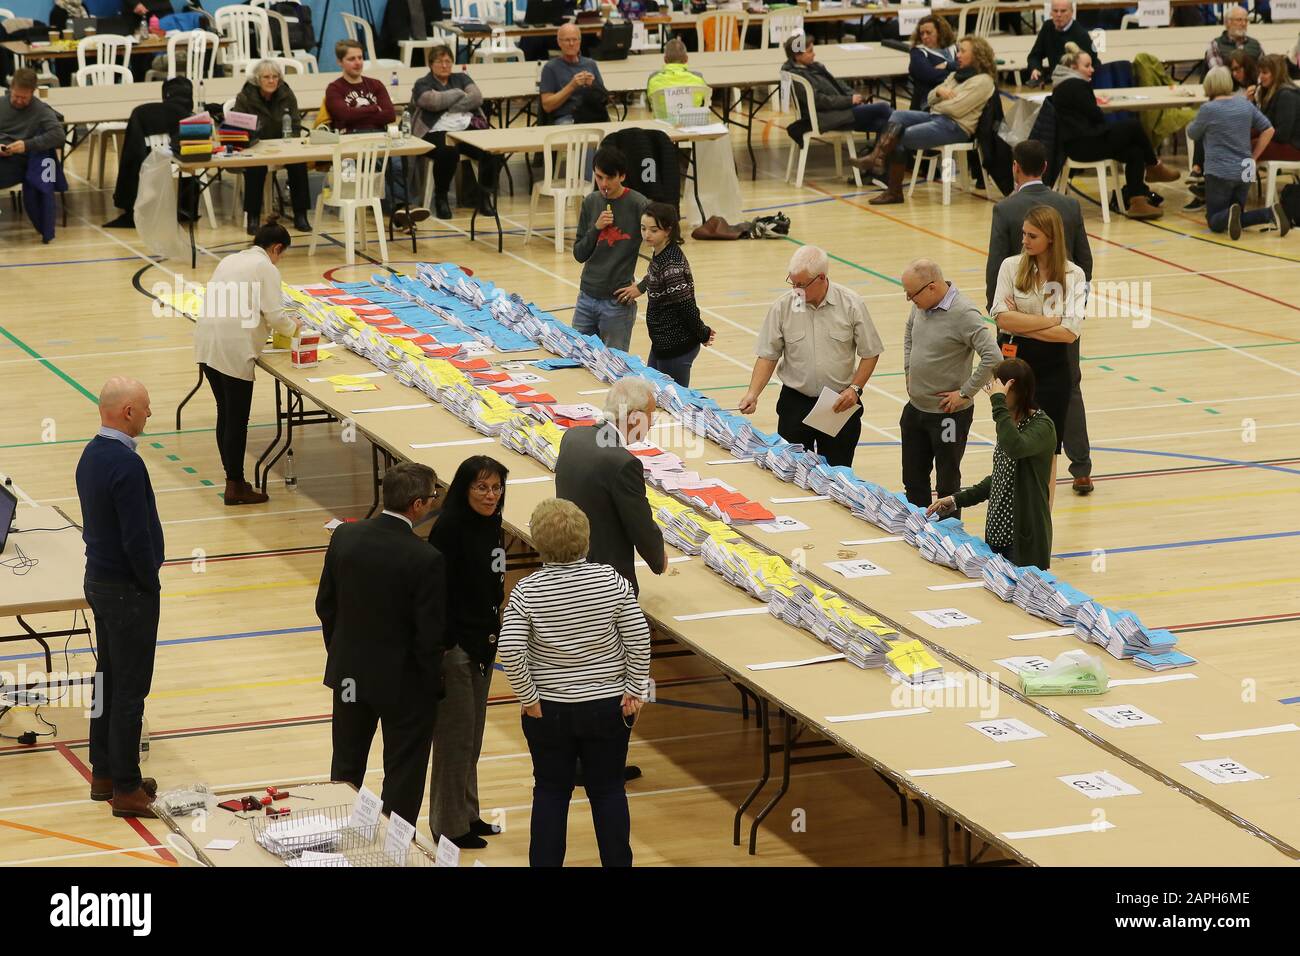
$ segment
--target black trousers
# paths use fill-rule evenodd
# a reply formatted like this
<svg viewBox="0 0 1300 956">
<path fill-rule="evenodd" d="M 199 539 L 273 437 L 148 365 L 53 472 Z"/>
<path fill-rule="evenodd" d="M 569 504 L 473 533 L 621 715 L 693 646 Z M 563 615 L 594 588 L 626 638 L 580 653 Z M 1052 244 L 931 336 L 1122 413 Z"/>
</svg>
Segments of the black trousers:
<svg viewBox="0 0 1300 956">
<path fill-rule="evenodd" d="M 217 444 L 227 481 L 241 482 L 245 480 L 244 461 L 253 388 L 253 381 L 231 377 L 206 365 L 201 365 L 216 402 L 217 411 L 216 430 Z"/>
<path fill-rule="evenodd" d="M 1110 158 L 1123 163 L 1125 171 L 1125 183 L 1123 194 L 1126 202 L 1137 196 L 1146 196 L 1150 191 L 1145 182 L 1145 167 L 1157 163 L 1157 156 L 1138 120 L 1127 120 L 1107 124 L 1105 132 L 1097 137 L 1070 140 L 1064 149 L 1069 158 L 1081 162 L 1095 162 Z"/>
<path fill-rule="evenodd" d="M 567 819 L 578 766 L 581 759 L 585 791 L 589 799 L 602 867 L 631 867 L 633 859 L 630 843 L 630 820 L 624 777 L 630 730 L 621 713 L 621 695 L 594 701 L 571 703 L 541 701 L 542 718 L 521 715 L 523 731 L 533 760 L 535 784 L 531 819 L 529 861 L 533 867 L 562 867 L 567 849 Z"/>
<path fill-rule="evenodd" d="M 816 399 L 804 395 L 784 385 L 779 395 L 776 408 L 778 416 L 778 434 L 788 442 L 801 444 L 808 450 L 812 450 L 825 457 L 831 466 L 851 466 L 861 430 L 862 408 L 861 404 L 844 425 L 838 435 L 833 436 L 817 431 L 802 422 L 816 404 Z"/>
<path fill-rule="evenodd" d="M 298 163 L 285 166 L 289 186 L 291 206 L 295 215 L 307 214 L 310 204 L 310 192 L 306 164 Z M 244 212 L 256 221 L 261 217 L 263 196 L 267 171 L 267 167 L 250 167 L 244 170 L 245 181 Z"/>
<path fill-rule="evenodd" d="M 1090 443 L 1086 423 L 1086 412 L 1081 391 L 1080 340 L 1076 340 L 1067 347 L 1071 369 L 1071 390 L 1063 440 L 1064 450 L 1070 462 L 1069 470 L 1073 478 L 1090 477 L 1091 471 Z"/>
<path fill-rule="evenodd" d="M 385 814 L 396 813 L 409 823 L 416 824 L 422 808 L 438 705 L 433 695 L 404 691 L 398 701 L 382 712 L 366 701 L 345 701 L 341 690 L 335 688 L 333 696 L 331 780 L 350 783 L 359 788 L 365 783 L 366 763 L 377 726 L 382 726 L 384 775 L 381 796 Z"/>
<path fill-rule="evenodd" d="M 142 779 L 139 760 L 139 750 L 145 701 L 152 683 L 160 608 L 159 594 L 143 591 L 134 583 L 97 581 L 87 578 L 84 582 L 84 591 L 92 612 L 96 637 L 99 683 L 95 690 L 89 734 L 89 755 L 93 776 L 112 778 L 115 793 L 128 794 L 140 788 Z"/>
<path fill-rule="evenodd" d="M 932 413 L 921 410 L 910 402 L 904 405 L 899 422 L 902 451 L 902 478 L 907 499 L 912 504 L 925 509 L 931 504 L 931 468 L 935 473 L 935 489 L 939 499 L 954 494 L 962 488 L 960 466 L 973 420 L 973 406 L 953 413 Z"/>
<path fill-rule="evenodd" d="M 445 195 L 451 186 L 458 165 L 462 157 L 475 160 L 478 165 L 478 184 L 495 194 L 498 174 L 496 158 L 477 147 L 466 144 L 449 144 L 444 131 L 426 133 L 424 138 L 436 146 L 431 156 L 435 194 Z M 468 197 L 457 197 L 462 200 Z"/>
</svg>

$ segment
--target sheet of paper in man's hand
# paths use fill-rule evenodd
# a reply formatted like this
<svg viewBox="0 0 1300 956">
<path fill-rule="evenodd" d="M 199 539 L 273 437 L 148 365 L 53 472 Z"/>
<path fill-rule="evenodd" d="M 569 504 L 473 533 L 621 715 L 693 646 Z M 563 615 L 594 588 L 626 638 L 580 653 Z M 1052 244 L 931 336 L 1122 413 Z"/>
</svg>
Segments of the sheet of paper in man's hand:
<svg viewBox="0 0 1300 956">
<path fill-rule="evenodd" d="M 857 408 L 856 403 L 839 413 L 832 411 L 839 398 L 839 394 L 824 386 L 816 404 L 802 422 L 817 431 L 836 437 Z"/>
</svg>

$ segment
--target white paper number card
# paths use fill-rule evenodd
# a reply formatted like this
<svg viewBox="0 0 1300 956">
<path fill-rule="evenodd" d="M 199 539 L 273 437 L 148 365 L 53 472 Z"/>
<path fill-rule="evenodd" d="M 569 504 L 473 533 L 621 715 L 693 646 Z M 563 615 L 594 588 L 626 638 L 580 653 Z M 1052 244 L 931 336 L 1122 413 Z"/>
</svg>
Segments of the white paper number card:
<svg viewBox="0 0 1300 956">
<path fill-rule="evenodd" d="M 1127 795 L 1139 795 L 1141 791 L 1105 770 L 1091 773 L 1061 776 L 1057 778 L 1074 790 L 1092 799 L 1102 799 Z"/>
<path fill-rule="evenodd" d="M 1133 706 L 1127 705 L 1118 705 L 1114 706 L 1089 708 L 1085 711 L 1107 725 L 1117 729 L 1124 729 L 1130 727 L 1161 724 L 1160 720 Z"/>
<path fill-rule="evenodd" d="M 969 722 L 967 725 L 988 738 L 999 743 L 1025 740 L 1046 737 L 1044 733 L 1017 719 L 998 719 L 994 720 Z"/>
<path fill-rule="evenodd" d="M 1185 762 L 1181 765 L 1215 784 L 1227 784 L 1266 779 L 1265 776 L 1250 770 L 1232 759 L 1226 757 L 1199 761 Z"/>
</svg>

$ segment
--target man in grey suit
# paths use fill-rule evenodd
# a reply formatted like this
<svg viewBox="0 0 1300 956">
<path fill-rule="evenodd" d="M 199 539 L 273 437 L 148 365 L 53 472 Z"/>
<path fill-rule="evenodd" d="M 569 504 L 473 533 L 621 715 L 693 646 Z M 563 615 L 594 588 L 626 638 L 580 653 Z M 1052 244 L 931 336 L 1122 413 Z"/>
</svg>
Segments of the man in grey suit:
<svg viewBox="0 0 1300 956">
<path fill-rule="evenodd" d="M 654 574 L 662 574 L 666 568 L 666 555 L 662 534 L 654 520 L 646 496 L 642 462 L 625 447 L 643 439 L 652 424 L 655 406 L 654 387 L 643 378 L 628 375 L 611 386 L 606 402 L 606 421 L 598 425 L 569 428 L 562 441 L 556 467 L 556 496 L 572 501 L 586 514 L 591 528 L 588 561 L 612 566 L 637 589 L 634 567 L 634 548 Z"/>
<path fill-rule="evenodd" d="M 1039 141 L 1028 139 L 1014 146 L 1012 169 L 1017 188 L 1016 192 L 998 202 L 994 207 L 986 268 L 986 295 L 988 307 L 992 308 L 999 269 L 1004 259 L 1019 254 L 1022 248 L 1022 229 L 1025 216 L 1033 206 L 1047 205 L 1056 209 L 1062 218 L 1067 257 L 1082 269 L 1087 280 L 1092 278 L 1093 260 L 1078 199 L 1055 192 L 1041 181 L 1047 166 L 1047 150 Z M 1071 363 L 1072 387 L 1069 410 L 1062 438 L 1076 494 L 1085 495 L 1092 493 L 1090 448 L 1086 424 L 1086 414 L 1080 387 L 1079 339 L 1067 347 Z"/>
</svg>

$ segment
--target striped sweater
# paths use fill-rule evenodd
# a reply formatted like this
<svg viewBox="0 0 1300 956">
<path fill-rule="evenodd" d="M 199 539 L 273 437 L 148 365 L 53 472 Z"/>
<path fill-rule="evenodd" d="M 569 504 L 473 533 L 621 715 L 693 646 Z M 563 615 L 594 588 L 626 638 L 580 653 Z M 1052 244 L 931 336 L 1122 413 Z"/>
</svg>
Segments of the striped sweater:
<svg viewBox="0 0 1300 956">
<path fill-rule="evenodd" d="M 498 648 L 509 682 L 523 705 L 528 706 L 541 699 L 562 702 L 583 702 L 630 694 L 644 699 L 648 693 L 650 649 L 650 631 L 629 583 L 610 566 L 582 561 L 547 565 L 515 585 L 506 607 Z"/>
<path fill-rule="evenodd" d="M 654 355 L 661 359 L 671 359 L 685 354 L 709 339 L 713 331 L 702 322 L 696 300 L 690 266 L 679 245 L 670 242 L 663 250 L 652 256 L 646 275 L 637 286 L 648 298 L 646 323 Z"/>
</svg>

